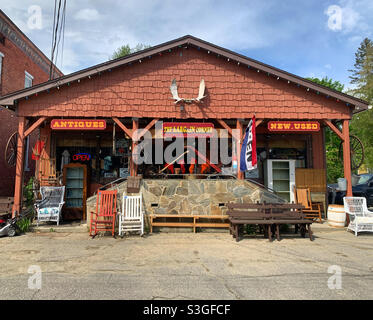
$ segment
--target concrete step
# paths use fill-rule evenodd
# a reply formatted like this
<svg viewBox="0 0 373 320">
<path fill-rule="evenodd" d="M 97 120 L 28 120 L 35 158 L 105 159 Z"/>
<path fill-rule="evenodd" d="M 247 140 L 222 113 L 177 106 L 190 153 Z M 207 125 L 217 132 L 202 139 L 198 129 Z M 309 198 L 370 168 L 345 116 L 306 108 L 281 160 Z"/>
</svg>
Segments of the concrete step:
<svg viewBox="0 0 373 320">
<path fill-rule="evenodd" d="M 77 223 L 71 224 L 62 224 L 58 226 L 56 224 L 48 223 L 39 223 L 38 227 L 35 222 L 32 226 L 32 231 L 35 232 L 50 232 L 71 233 L 88 233 L 89 229 L 86 223 L 84 224 Z"/>
</svg>

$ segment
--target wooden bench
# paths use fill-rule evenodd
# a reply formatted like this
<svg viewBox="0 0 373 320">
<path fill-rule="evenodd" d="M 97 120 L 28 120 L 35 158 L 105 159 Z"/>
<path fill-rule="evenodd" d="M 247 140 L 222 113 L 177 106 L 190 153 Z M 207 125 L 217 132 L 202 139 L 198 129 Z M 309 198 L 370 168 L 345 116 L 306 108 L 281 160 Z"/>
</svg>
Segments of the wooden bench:
<svg viewBox="0 0 373 320">
<path fill-rule="evenodd" d="M 188 215 L 166 214 L 149 214 L 150 220 L 150 233 L 154 232 L 153 231 L 153 227 L 192 227 L 195 234 L 197 227 L 200 228 L 206 227 L 209 228 L 229 228 L 230 224 L 224 220 L 228 220 L 228 215 Z M 164 219 L 168 221 L 159 221 L 159 219 Z M 210 221 L 212 220 L 219 220 L 217 221 Z"/>
<path fill-rule="evenodd" d="M 305 215 L 302 210 L 303 206 L 296 204 L 265 204 L 267 203 L 259 204 L 237 204 L 229 203 L 227 213 L 229 217 L 230 225 L 230 232 L 236 240 L 238 242 L 240 238 L 241 230 L 244 225 L 259 225 L 263 227 L 265 235 L 268 235 L 269 241 L 272 241 L 272 229 L 275 228 L 276 238 L 280 241 L 280 235 L 279 226 L 282 224 L 294 224 L 296 232 L 297 234 L 299 227 L 303 238 L 308 229 L 309 236 L 311 241 L 313 241 L 311 227 L 312 221 L 305 218 Z"/>
<path fill-rule="evenodd" d="M 0 216 L 4 216 L 11 215 L 12 213 L 12 209 L 14 201 L 14 198 L 12 197 L 4 197 L 0 198 Z"/>
</svg>

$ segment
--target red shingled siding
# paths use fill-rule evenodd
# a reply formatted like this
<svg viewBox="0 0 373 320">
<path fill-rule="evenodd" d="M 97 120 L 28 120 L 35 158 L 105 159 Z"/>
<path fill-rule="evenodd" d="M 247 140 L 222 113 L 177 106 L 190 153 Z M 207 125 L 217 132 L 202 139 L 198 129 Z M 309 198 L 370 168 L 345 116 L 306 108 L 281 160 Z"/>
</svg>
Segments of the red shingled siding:
<svg viewBox="0 0 373 320">
<path fill-rule="evenodd" d="M 193 48 L 185 49 L 181 48 L 149 59 L 143 59 L 142 63 L 135 63 L 86 79 L 53 90 L 49 93 L 42 93 L 20 102 L 19 114 L 27 116 L 72 117 L 133 117 L 190 118 L 249 118 L 255 113 L 257 118 L 280 119 L 345 119 L 351 117 L 351 110 L 346 104 L 306 90 L 286 81 L 280 80 L 236 63 Z M 200 80 L 205 79 L 207 96 L 202 103 L 185 104 L 185 112 L 181 112 L 179 106 L 175 106 L 169 89 L 172 78 L 176 78 L 180 97 L 191 98 L 197 97 Z"/>
</svg>

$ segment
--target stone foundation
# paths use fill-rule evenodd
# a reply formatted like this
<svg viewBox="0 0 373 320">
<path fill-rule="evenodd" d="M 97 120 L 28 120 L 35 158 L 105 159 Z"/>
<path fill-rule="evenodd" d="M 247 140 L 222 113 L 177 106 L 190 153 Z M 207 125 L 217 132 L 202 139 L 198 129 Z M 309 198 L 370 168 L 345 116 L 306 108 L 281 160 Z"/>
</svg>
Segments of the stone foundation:
<svg viewBox="0 0 373 320">
<path fill-rule="evenodd" d="M 246 180 L 220 179 L 216 180 L 200 179 L 182 179 L 156 180 L 146 179 L 141 182 L 141 191 L 143 198 L 143 203 L 145 214 L 162 214 L 221 215 L 226 214 L 228 202 L 243 203 L 252 203 L 265 201 L 269 203 L 278 203 L 284 202 L 284 200 L 262 188 Z M 118 191 L 118 211 L 122 211 L 122 197 L 127 188 L 127 182 L 123 182 L 115 187 Z M 95 211 L 96 201 L 96 196 L 87 199 L 87 222 L 89 227 L 90 212 Z"/>
</svg>

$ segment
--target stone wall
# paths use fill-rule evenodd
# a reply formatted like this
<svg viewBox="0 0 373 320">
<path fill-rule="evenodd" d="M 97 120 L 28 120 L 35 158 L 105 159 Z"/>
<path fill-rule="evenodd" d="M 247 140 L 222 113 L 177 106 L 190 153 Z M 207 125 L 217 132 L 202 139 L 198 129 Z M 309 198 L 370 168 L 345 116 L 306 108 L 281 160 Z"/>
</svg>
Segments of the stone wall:
<svg viewBox="0 0 373 320">
<path fill-rule="evenodd" d="M 144 179 L 141 184 L 141 192 L 143 196 L 143 205 L 146 214 L 176 214 L 222 215 L 227 212 L 227 202 L 246 203 L 252 203 L 265 201 L 270 203 L 283 202 L 285 201 L 262 188 L 248 181 L 242 180 L 227 180 L 223 179 L 215 180 L 200 179 L 196 180 L 188 179 L 182 179 L 156 180 Z M 123 192 L 126 192 L 127 184 L 128 183 L 124 182 L 116 186 L 118 193 L 118 209 L 121 210 L 122 206 L 122 198 Z M 95 211 L 96 197 L 92 197 L 87 200 L 87 212 Z"/>
</svg>

